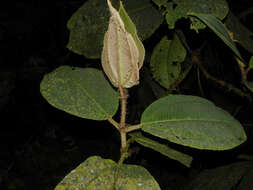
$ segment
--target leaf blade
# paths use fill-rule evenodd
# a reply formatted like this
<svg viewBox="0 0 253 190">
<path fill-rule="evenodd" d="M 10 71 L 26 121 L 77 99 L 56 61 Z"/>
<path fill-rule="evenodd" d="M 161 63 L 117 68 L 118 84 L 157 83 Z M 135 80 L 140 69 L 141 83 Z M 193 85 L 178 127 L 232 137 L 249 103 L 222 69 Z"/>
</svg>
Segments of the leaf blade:
<svg viewBox="0 0 253 190">
<path fill-rule="evenodd" d="M 122 164 L 119 169 L 119 173 L 116 184 L 114 178 L 117 165 L 114 161 L 107 159 L 103 159 L 98 156 L 91 156 L 82 163 L 76 168 L 69 173 L 56 187 L 55 190 L 77 190 L 75 189 L 84 190 L 127 190 L 131 189 L 132 190 L 161 190 L 158 184 L 150 173 L 144 168 L 140 166 L 134 165 Z M 114 183 L 116 187 L 114 189 Z"/>
<path fill-rule="evenodd" d="M 219 150 L 224 150 L 233 148 L 244 142 L 247 137 L 240 123 L 236 120 L 228 113 L 217 107 L 211 102 L 202 98 L 194 96 L 176 95 L 171 95 L 160 99 L 151 104 L 143 113 L 141 119 L 141 128 L 143 131 L 178 144 L 200 149 Z"/>
<path fill-rule="evenodd" d="M 106 120 L 111 117 L 115 114 L 118 108 L 118 93 L 113 89 L 109 83 L 105 78 L 102 72 L 96 69 L 88 68 L 75 68 L 67 66 L 61 66 L 52 72 L 44 76 L 40 88 L 42 96 L 53 106 L 70 114 L 83 118 L 97 120 Z"/>
<path fill-rule="evenodd" d="M 176 34 L 175 33 L 173 37 L 170 41 L 167 37 L 163 37 L 159 43 L 157 44 L 152 53 L 150 64 L 153 75 L 153 76 L 158 83 L 162 86 L 167 89 L 169 89 L 172 84 L 177 80 L 180 75 L 181 69 L 181 64 L 184 60 L 186 56 L 186 51 L 181 42 Z"/>
<path fill-rule="evenodd" d="M 67 27 L 70 32 L 69 40 L 67 46 L 67 48 L 77 54 L 85 56 L 85 57 L 95 59 L 100 58 L 103 45 L 103 38 L 107 28 L 110 14 L 107 8 L 106 0 L 88 0 L 74 13 L 68 21 Z M 163 20 L 162 14 L 153 6 L 149 0 L 135 1 L 137 0 L 131 0 L 124 2 L 124 6 L 135 24 L 139 33 L 140 40 L 144 40 L 147 38 L 159 27 Z M 149 19 L 142 19 L 147 18 Z"/>
<path fill-rule="evenodd" d="M 240 54 L 240 53 L 237 49 L 234 42 L 233 42 L 228 33 L 222 22 L 214 16 L 212 15 L 205 14 L 201 14 L 193 12 L 189 12 L 188 15 L 190 16 L 194 16 L 201 20 L 203 22 L 221 39 L 222 39 L 225 44 L 234 52 L 236 56 L 242 60 L 244 60 L 243 59 Z"/>
<path fill-rule="evenodd" d="M 163 144 L 160 143 L 144 136 L 140 133 L 138 132 L 136 133 L 130 134 L 131 138 L 132 136 L 136 142 L 144 146 L 152 149 L 166 156 L 171 159 L 179 161 L 179 162 L 189 168 L 193 159 L 191 156 L 187 155 L 169 147 L 167 145 Z"/>
</svg>

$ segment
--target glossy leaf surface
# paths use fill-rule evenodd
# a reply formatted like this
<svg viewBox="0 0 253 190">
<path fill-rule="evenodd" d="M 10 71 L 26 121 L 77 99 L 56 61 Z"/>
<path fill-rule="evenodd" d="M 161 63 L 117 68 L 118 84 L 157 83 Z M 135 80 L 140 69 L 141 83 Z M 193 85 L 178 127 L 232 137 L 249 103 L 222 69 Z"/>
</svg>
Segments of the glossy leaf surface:
<svg viewBox="0 0 253 190">
<path fill-rule="evenodd" d="M 217 107 L 211 102 L 205 99 L 196 96 L 176 95 L 170 95 L 154 102 L 143 112 L 141 119 L 141 129 L 146 132 L 158 137 L 169 140 L 171 142 L 199 149 L 220 150 L 232 149 L 245 141 L 247 137 L 240 123 L 227 112 Z"/>
<path fill-rule="evenodd" d="M 103 72 L 96 69 L 90 68 L 78 68 L 66 66 L 61 66 L 52 72 L 44 76 L 43 80 L 42 80 L 40 89 L 43 96 L 51 105 L 59 109 L 76 116 L 83 118 L 97 120 L 106 120 L 111 117 L 115 114 L 118 108 L 118 94 L 112 87 L 103 74 Z"/>
</svg>

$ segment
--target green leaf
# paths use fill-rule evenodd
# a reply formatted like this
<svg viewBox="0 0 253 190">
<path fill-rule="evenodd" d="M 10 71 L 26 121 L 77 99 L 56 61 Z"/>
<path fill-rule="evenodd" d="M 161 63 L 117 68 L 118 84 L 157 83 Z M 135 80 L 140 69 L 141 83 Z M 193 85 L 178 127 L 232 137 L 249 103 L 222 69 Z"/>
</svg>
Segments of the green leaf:
<svg viewBox="0 0 253 190">
<path fill-rule="evenodd" d="M 102 72 L 96 69 L 90 68 L 81 68 L 65 66 L 61 66 L 54 71 L 44 76 L 40 87 L 41 93 L 46 100 L 53 106 L 59 109 L 76 116 L 83 118 L 91 119 L 96 120 L 106 120 L 111 117 L 115 114 L 118 108 L 118 93 L 116 92 L 105 78 Z"/>
<path fill-rule="evenodd" d="M 224 0 L 173 0 L 172 2 L 168 2 L 166 8 L 167 6 L 167 9 L 166 20 L 168 24 L 170 29 L 173 29 L 175 25 L 176 21 L 182 18 L 186 18 L 187 17 L 187 13 L 192 12 L 194 12 L 204 14 L 211 14 L 217 17 L 221 20 L 225 18 L 228 13 L 229 10 L 227 2 Z M 192 19 L 191 20 L 191 28 L 195 29 L 196 30 L 205 28 L 205 25 L 196 19 L 194 18 Z"/>
<path fill-rule="evenodd" d="M 117 165 L 114 161 L 107 159 L 103 159 L 97 156 L 92 156 L 82 163 L 75 169 L 70 172 L 56 187 L 55 190 L 161 190 L 158 184 L 149 172 L 145 168 L 136 165 L 132 165 L 122 164 L 119 170 L 119 174 L 116 182 L 116 186 L 114 189 L 115 179 L 115 172 Z"/>
<path fill-rule="evenodd" d="M 249 66 L 252 70 L 253 66 L 253 56 L 251 56 L 249 63 Z"/>
<path fill-rule="evenodd" d="M 165 145 L 153 140 L 143 136 L 140 132 L 136 132 L 129 135 L 132 137 L 133 137 L 136 142 L 144 146 L 152 149 L 174 160 L 176 160 L 187 167 L 190 167 L 192 161 L 192 157 L 183 153 L 180 152 Z"/>
<path fill-rule="evenodd" d="M 225 23 L 224 23 L 226 27 L 233 36 L 233 40 L 238 43 L 248 51 L 251 53 L 253 53 L 253 32 L 251 31 L 241 23 L 239 19 L 230 11 L 227 17 L 226 18 Z"/>
<path fill-rule="evenodd" d="M 70 35 L 69 40 L 67 47 L 70 50 L 80 55 L 84 55 L 88 58 L 100 58 L 103 45 L 103 40 L 105 32 L 108 28 L 109 18 L 110 14 L 105 0 L 88 0 L 76 11 L 68 21 L 67 26 L 70 31 Z M 149 0 L 135 1 L 137 0 L 129 0 L 123 2 L 127 12 L 132 19 L 136 26 L 138 32 L 138 36 L 143 40 L 147 38 L 159 27 L 163 20 L 162 14 L 155 8 Z M 119 1 L 113 0 L 118 3 L 114 3 L 117 10 L 119 6 Z"/>
<path fill-rule="evenodd" d="M 253 177 L 252 166 L 253 162 L 240 162 L 236 163 L 220 167 L 208 170 L 205 170 L 200 173 L 189 183 L 181 190 L 230 190 L 234 189 L 241 190 L 250 190 L 253 188 L 252 177 Z"/>
<path fill-rule="evenodd" d="M 221 38 L 226 45 L 234 52 L 236 56 L 242 60 L 243 60 L 241 56 L 234 43 L 230 37 L 225 27 L 221 21 L 219 19 L 212 15 L 205 14 L 201 14 L 193 12 L 188 13 L 189 16 L 194 16 L 201 20 L 204 23 L 220 38 Z"/>
<path fill-rule="evenodd" d="M 154 102 L 143 112 L 141 119 L 141 129 L 146 132 L 158 137 L 169 140 L 171 142 L 199 149 L 220 150 L 232 149 L 244 142 L 247 138 L 243 128 L 240 123 L 227 112 L 217 107 L 211 102 L 205 99 L 196 96 L 176 95 L 170 95 Z"/>
<path fill-rule="evenodd" d="M 121 0 L 120 3 L 120 7 L 119 12 L 121 19 L 122 19 L 125 26 L 126 31 L 130 33 L 132 36 L 134 40 L 139 51 L 139 68 L 141 68 L 143 64 L 145 55 L 145 51 L 144 47 L 137 34 L 137 32 L 135 24 L 134 24 L 129 16 L 126 11 L 122 4 Z"/>
<path fill-rule="evenodd" d="M 168 40 L 168 38 L 167 37 L 163 37 L 159 44 L 155 47 L 153 52 L 151 58 L 150 64 L 153 75 L 156 81 L 157 81 L 164 87 L 168 89 L 169 89 L 172 84 L 177 80 L 180 74 L 181 70 L 181 62 L 183 62 L 186 56 L 186 51 L 182 44 L 181 43 L 177 35 L 175 33 L 172 40 Z"/>
</svg>

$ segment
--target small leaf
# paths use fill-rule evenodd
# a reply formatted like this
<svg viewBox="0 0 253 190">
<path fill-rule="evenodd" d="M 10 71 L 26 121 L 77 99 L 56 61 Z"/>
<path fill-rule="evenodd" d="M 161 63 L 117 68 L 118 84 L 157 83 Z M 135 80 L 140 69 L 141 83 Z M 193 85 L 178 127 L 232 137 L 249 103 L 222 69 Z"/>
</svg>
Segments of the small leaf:
<svg viewBox="0 0 253 190">
<path fill-rule="evenodd" d="M 253 66 L 253 56 L 251 56 L 249 63 L 249 66 L 252 70 Z"/>
<path fill-rule="evenodd" d="M 169 88 L 178 78 L 180 74 L 181 70 L 181 62 L 183 62 L 186 56 L 186 51 L 182 44 L 181 43 L 177 35 L 175 33 L 172 40 L 168 40 L 167 37 L 163 37 L 159 44 L 155 47 L 151 57 L 150 65 L 152 70 L 153 76 L 157 82 L 158 81 L 164 88 L 170 89 Z"/>
<path fill-rule="evenodd" d="M 242 60 L 244 60 L 243 59 L 240 54 L 241 53 L 237 50 L 236 46 L 233 41 L 230 37 L 225 27 L 221 21 L 214 16 L 212 15 L 206 14 L 202 14 L 191 12 L 187 14 L 190 16 L 194 16 L 201 20 L 204 23 L 220 38 L 221 38 L 226 45 L 234 52 L 236 56 Z"/>
<path fill-rule="evenodd" d="M 176 160 L 187 167 L 190 167 L 192 161 L 192 157 L 183 153 L 180 152 L 165 145 L 153 140 L 143 136 L 141 133 L 137 132 L 135 133 L 130 134 L 131 138 L 132 136 L 136 142 L 144 146 L 152 149 L 174 160 Z"/>
<path fill-rule="evenodd" d="M 41 93 L 46 100 L 53 106 L 59 109 L 76 116 L 83 118 L 91 119 L 96 120 L 106 120 L 111 117 L 115 114 L 118 108 L 118 93 L 116 92 L 105 78 L 102 72 L 96 69 L 90 68 L 78 68 L 66 66 L 61 66 L 54 71 L 44 76 L 40 87 Z"/>
<path fill-rule="evenodd" d="M 132 165 L 122 164 L 119 170 L 119 173 L 116 184 L 116 186 L 114 189 L 115 179 L 115 173 L 117 165 L 114 161 L 107 159 L 103 159 L 97 156 L 90 157 L 76 168 L 69 173 L 56 187 L 55 190 L 161 190 L 158 184 L 149 172 L 145 168 L 136 165 Z"/>
<path fill-rule="evenodd" d="M 170 95 L 154 102 L 143 112 L 141 119 L 141 129 L 146 132 L 158 137 L 169 140 L 171 142 L 199 149 L 222 150 L 231 149 L 243 143 L 247 137 L 240 123 L 236 120 L 227 112 L 217 107 L 211 102 L 205 99 L 196 96 L 176 95 Z"/>
</svg>

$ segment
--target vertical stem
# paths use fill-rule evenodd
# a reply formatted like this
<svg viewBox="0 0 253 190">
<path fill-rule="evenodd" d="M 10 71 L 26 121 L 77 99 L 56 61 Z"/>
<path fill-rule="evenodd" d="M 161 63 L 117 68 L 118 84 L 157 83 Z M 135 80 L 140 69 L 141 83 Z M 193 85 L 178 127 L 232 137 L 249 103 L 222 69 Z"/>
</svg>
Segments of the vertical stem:
<svg viewBox="0 0 253 190">
<path fill-rule="evenodd" d="M 120 93 L 121 109 L 121 114 L 120 123 L 120 127 L 121 129 L 125 128 L 126 118 L 126 108 L 127 94 L 127 90 L 123 88 L 120 85 L 119 89 Z"/>
<path fill-rule="evenodd" d="M 121 139 L 121 148 L 122 150 L 126 149 L 127 144 L 126 141 L 126 133 L 123 129 L 123 131 L 120 131 Z"/>
<path fill-rule="evenodd" d="M 126 148 L 126 130 L 125 132 L 126 124 L 126 112 L 127 96 L 127 90 L 123 88 L 120 85 L 119 87 L 121 108 L 121 115 L 119 129 L 120 127 L 121 141 L 121 148 L 124 149 Z"/>
</svg>

